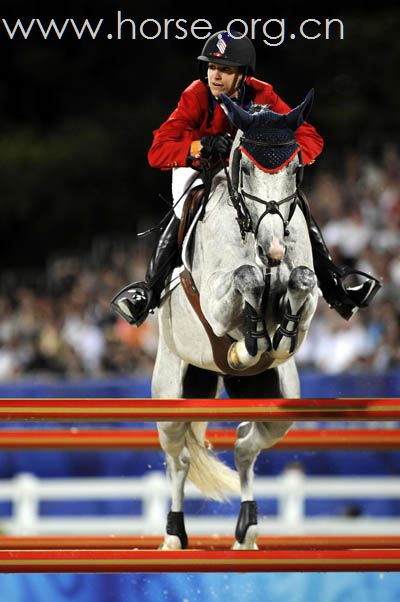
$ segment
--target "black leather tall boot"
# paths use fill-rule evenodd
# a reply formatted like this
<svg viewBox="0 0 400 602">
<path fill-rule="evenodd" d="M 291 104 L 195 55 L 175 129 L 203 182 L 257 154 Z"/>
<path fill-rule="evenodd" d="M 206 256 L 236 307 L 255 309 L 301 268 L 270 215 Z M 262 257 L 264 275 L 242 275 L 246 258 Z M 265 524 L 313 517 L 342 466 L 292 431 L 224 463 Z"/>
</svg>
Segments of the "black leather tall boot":
<svg viewBox="0 0 400 602">
<path fill-rule="evenodd" d="M 128 285 L 119 291 L 111 301 L 112 309 L 119 315 L 133 325 L 140 326 L 147 317 L 148 313 L 159 305 L 161 293 L 164 287 L 166 278 L 174 266 L 177 259 L 178 249 L 178 232 L 180 220 L 174 214 L 162 233 L 155 249 L 150 259 L 146 274 L 144 281 L 136 282 Z"/>
<path fill-rule="evenodd" d="M 363 272 L 349 268 L 337 266 L 333 261 L 322 234 L 317 224 L 312 216 L 310 216 L 309 231 L 312 248 L 315 271 L 323 296 L 330 306 L 338 312 L 344 319 L 348 320 L 362 307 L 367 307 L 381 287 L 381 283 L 375 278 Z M 352 275 L 357 275 L 363 278 L 364 282 L 358 286 L 346 287 L 344 279 Z"/>
</svg>

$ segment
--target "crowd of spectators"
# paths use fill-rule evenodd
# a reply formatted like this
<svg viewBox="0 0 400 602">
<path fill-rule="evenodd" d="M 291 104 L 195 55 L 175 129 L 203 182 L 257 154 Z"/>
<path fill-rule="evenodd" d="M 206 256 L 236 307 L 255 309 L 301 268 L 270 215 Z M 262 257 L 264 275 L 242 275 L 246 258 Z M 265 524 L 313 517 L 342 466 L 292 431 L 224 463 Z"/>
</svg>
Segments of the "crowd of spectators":
<svg viewBox="0 0 400 602">
<path fill-rule="evenodd" d="M 0 274 L 0 381 L 41 376 L 74 378 L 113 375 L 147 376 L 151 373 L 157 348 L 157 318 L 153 315 L 137 330 L 114 316 L 110 309 L 110 300 L 116 290 L 127 283 L 143 277 L 151 245 L 129 240 L 117 240 L 96 238 L 90 252 L 51 257 L 45 270 L 33 273 L 10 270 Z M 389 146 L 375 161 L 359 156 L 347 156 L 339 169 L 316 169 L 308 195 L 312 211 L 322 228 L 331 251 L 337 261 L 373 274 L 382 279 L 383 287 L 368 310 L 359 311 L 350 322 L 343 321 L 321 298 L 308 338 L 297 355 L 299 367 L 332 374 L 346 371 L 383 372 L 400 368 L 400 242 L 400 156 L 395 146 Z"/>
<path fill-rule="evenodd" d="M 142 276 L 145 270 L 148 248 L 123 241 L 116 242 L 98 239 L 94 244 L 90 254 L 63 255 L 52 259 L 43 273 L 10 271 L 2 275 L 0 301 L 0 381 L 40 375 L 74 378 L 114 375 L 138 375 L 145 376 L 151 374 L 157 347 L 157 318 L 153 314 L 140 329 L 133 328 L 121 319 L 117 319 L 110 309 L 110 301 L 115 292 L 125 284 Z M 18 282 L 19 275 L 23 281 Z"/>
</svg>

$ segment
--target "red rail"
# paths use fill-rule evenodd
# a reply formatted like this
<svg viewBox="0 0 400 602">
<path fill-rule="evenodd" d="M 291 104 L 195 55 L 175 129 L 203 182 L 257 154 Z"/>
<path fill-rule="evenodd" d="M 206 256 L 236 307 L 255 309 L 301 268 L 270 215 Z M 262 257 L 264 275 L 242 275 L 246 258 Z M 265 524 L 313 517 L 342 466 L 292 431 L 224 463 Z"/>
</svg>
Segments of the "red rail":
<svg viewBox="0 0 400 602">
<path fill-rule="evenodd" d="M 283 420 L 400 420 L 400 399 L 316 399 L 311 399 L 193 399 L 189 400 L 165 399 L 161 400 L 145 399 L 0 399 L 0 421 L 121 421 L 234 421 L 247 420 L 260 421 Z"/>
<path fill-rule="evenodd" d="M 182 551 L 134 550 L 0 550 L 0 573 L 111 573 L 200 572 L 286 572 L 385 571 L 400 571 L 400 549 L 363 549 L 365 550 L 304 550 L 208 551 L 188 550 Z"/>
<path fill-rule="evenodd" d="M 130 536 L 74 536 L 0 536 L 0 550 L 55 550 L 59 549 L 102 550 L 109 549 L 132 550 L 136 549 L 145 550 L 158 549 L 163 539 L 162 535 L 146 536 L 148 535 Z M 257 543 L 260 549 L 277 550 L 339 550 L 362 549 L 400 549 L 400 536 L 313 536 L 301 535 L 297 536 L 273 535 L 265 535 L 257 537 Z M 220 536 L 201 535 L 189 537 L 189 548 L 205 550 L 229 550 L 234 542 L 234 537 L 226 535 Z"/>
<path fill-rule="evenodd" d="M 0 431 L 0 449 L 29 449 L 33 450 L 48 449 L 66 449 L 70 450 L 87 449 L 121 449 L 144 450 L 160 449 L 157 431 L 153 429 L 96 429 L 90 430 L 86 429 L 56 430 L 7 429 Z M 385 450 L 393 450 L 400 449 L 400 429 L 324 429 L 322 430 L 291 430 L 272 450 Z M 215 449 L 228 449 L 233 447 L 236 437 L 235 429 L 208 429 L 206 437 Z"/>
</svg>

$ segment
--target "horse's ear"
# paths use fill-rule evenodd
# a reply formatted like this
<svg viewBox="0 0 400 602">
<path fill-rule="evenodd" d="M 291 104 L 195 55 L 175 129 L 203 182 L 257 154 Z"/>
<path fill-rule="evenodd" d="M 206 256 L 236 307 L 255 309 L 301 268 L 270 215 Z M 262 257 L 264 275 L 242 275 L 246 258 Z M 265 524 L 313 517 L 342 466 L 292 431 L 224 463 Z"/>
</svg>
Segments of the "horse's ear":
<svg viewBox="0 0 400 602">
<path fill-rule="evenodd" d="M 285 116 L 285 120 L 288 126 L 295 132 L 306 119 L 310 111 L 313 102 L 314 94 L 314 89 L 312 88 L 308 93 L 306 97 L 303 102 L 287 114 Z"/>
<path fill-rule="evenodd" d="M 224 94 L 220 94 L 221 105 L 224 111 L 227 115 L 231 122 L 239 129 L 245 132 L 249 127 L 254 117 L 251 115 L 232 101 L 229 97 Z"/>
</svg>

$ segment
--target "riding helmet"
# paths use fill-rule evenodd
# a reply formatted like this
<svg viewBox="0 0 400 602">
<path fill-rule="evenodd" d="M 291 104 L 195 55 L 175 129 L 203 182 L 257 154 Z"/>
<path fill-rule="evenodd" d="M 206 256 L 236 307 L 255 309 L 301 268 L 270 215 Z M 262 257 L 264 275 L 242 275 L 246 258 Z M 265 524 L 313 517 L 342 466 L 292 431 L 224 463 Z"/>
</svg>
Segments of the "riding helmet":
<svg viewBox="0 0 400 602">
<path fill-rule="evenodd" d="M 254 74 L 256 62 L 256 52 L 253 44 L 248 37 L 237 37 L 243 34 L 232 31 L 231 34 L 226 31 L 221 31 L 212 35 L 206 42 L 202 50 L 201 55 L 197 57 L 200 62 L 200 72 L 203 80 L 206 75 L 206 66 L 204 63 L 214 62 L 213 63 L 244 68 L 246 76 Z"/>
</svg>

